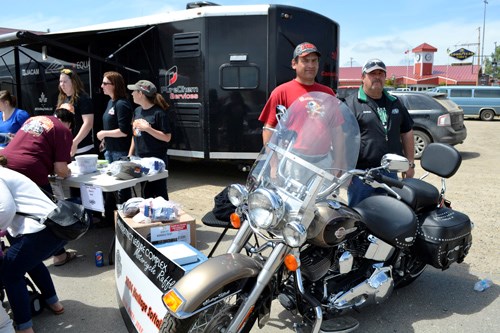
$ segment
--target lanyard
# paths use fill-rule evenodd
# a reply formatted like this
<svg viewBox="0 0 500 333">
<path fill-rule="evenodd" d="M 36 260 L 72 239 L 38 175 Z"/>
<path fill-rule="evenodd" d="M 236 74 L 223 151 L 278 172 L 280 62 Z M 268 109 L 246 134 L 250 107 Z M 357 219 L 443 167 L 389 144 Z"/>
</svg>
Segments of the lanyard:
<svg viewBox="0 0 500 333">
<path fill-rule="evenodd" d="M 387 140 L 387 128 L 388 118 L 387 113 L 385 107 L 377 107 L 377 114 L 383 126 L 386 137 Z"/>
</svg>

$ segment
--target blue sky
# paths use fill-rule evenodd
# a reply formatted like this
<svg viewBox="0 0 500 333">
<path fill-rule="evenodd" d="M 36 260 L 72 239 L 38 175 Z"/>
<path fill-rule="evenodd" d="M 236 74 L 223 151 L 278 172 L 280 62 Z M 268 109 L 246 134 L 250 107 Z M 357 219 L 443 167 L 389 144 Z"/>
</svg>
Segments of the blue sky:
<svg viewBox="0 0 500 333">
<path fill-rule="evenodd" d="M 481 45 L 479 51 L 483 50 L 483 19 L 484 23 L 484 54 L 489 56 L 494 51 L 495 41 L 500 48 L 500 0 L 487 0 L 486 11 L 486 19 L 484 20 L 485 5 L 484 0 L 421 0 L 417 1 L 397 0 L 374 1 L 366 0 L 312 0 L 304 1 L 288 0 L 284 1 L 220 0 L 211 1 L 223 5 L 276 3 L 305 8 L 317 12 L 334 20 L 340 25 L 340 66 L 361 66 L 367 58 L 378 57 L 385 61 L 387 65 L 405 65 L 413 59 L 404 54 L 405 50 L 413 48 L 425 42 L 437 48 L 434 64 L 450 64 L 457 61 L 447 55 L 447 49 L 453 51 L 463 47 L 477 54 L 479 41 Z M 3 12 L 0 27 L 56 32 L 62 30 L 140 16 L 185 9 L 187 1 L 177 0 L 143 0 L 139 1 L 117 0 L 94 0 L 62 2 L 58 0 L 35 1 L 21 0 L 10 5 Z"/>
</svg>

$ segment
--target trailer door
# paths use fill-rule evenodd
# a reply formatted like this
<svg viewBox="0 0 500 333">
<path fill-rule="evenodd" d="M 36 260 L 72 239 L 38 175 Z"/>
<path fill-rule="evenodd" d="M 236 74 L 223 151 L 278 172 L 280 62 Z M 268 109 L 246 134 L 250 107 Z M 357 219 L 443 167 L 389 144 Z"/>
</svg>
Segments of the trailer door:
<svg viewBox="0 0 500 333">
<path fill-rule="evenodd" d="M 276 86 L 288 81 L 295 76 L 295 72 L 291 67 L 291 61 L 295 46 L 303 42 L 310 42 L 316 45 L 322 55 L 320 59 L 320 68 L 318 74 L 317 81 L 336 90 L 338 83 L 338 59 L 339 25 L 334 21 L 324 16 L 317 13 L 299 8 L 286 6 L 271 6 L 269 13 L 269 24 L 270 28 L 269 37 L 269 42 L 270 58 L 269 79 L 270 84 L 269 92 Z"/>
</svg>

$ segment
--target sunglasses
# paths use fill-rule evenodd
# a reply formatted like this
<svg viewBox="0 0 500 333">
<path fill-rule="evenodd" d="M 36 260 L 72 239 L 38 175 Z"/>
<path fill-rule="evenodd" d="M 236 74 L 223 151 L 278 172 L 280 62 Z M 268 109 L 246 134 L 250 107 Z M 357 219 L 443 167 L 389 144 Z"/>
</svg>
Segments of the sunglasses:
<svg viewBox="0 0 500 333">
<path fill-rule="evenodd" d="M 73 75 L 73 71 L 70 69 L 62 69 L 60 73 L 65 74 L 71 77 Z"/>
<path fill-rule="evenodd" d="M 113 83 L 109 82 L 104 82 L 103 80 L 102 85 L 106 86 L 109 85 L 113 85 Z"/>
<path fill-rule="evenodd" d="M 386 68 L 385 64 L 381 61 L 371 61 L 366 64 L 365 65 L 363 68 L 365 72 L 370 69 L 376 66 L 377 66 L 381 67 L 385 69 Z"/>
</svg>

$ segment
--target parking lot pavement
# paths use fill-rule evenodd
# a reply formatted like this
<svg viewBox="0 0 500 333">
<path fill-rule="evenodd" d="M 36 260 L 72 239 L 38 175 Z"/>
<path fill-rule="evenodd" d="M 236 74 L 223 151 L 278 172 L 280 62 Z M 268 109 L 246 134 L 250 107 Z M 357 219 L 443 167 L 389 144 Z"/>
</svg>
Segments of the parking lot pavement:
<svg viewBox="0 0 500 333">
<path fill-rule="evenodd" d="M 489 122 L 467 121 L 468 136 L 464 144 L 456 146 L 463 156 L 462 167 L 448 183 L 448 192 L 454 208 L 467 213 L 475 223 L 473 247 L 464 264 L 456 265 L 444 272 L 429 267 L 421 277 L 408 287 L 398 290 L 385 302 L 379 305 L 365 308 L 352 315 L 361 322 L 357 332 L 375 333 L 398 332 L 479 332 L 483 333 L 499 331 L 500 287 L 496 284 L 481 294 L 473 290 L 474 282 L 487 276 L 497 283 L 500 279 L 498 207 L 498 190 L 500 186 L 500 179 L 497 175 L 500 158 L 497 147 L 500 140 L 500 121 Z M 92 229 L 84 238 L 70 244 L 68 248 L 76 250 L 81 256 L 63 267 L 54 267 L 47 261 L 57 289 L 66 310 L 65 315 L 55 316 L 46 311 L 34 318 L 35 332 L 106 332 L 119 333 L 127 331 L 118 309 L 115 288 L 113 266 L 95 267 L 94 254 L 98 249 L 107 254 L 113 234 L 113 229 Z M 234 166 L 223 164 L 181 163 L 171 163 L 171 174 L 168 182 L 171 200 L 180 203 L 185 211 L 197 219 L 197 248 L 207 255 L 221 230 L 205 227 L 199 219 L 213 206 L 213 197 L 225 186 L 233 182 L 244 182 L 244 175 L 238 172 Z M 262 330 L 255 328 L 253 332 L 293 332 L 292 325 L 294 318 L 274 302 L 270 323 Z M 230 230 L 229 236 L 221 246 L 221 251 L 226 247 L 232 234 Z M 423 175 L 423 171 L 417 166 L 417 176 Z"/>
</svg>

